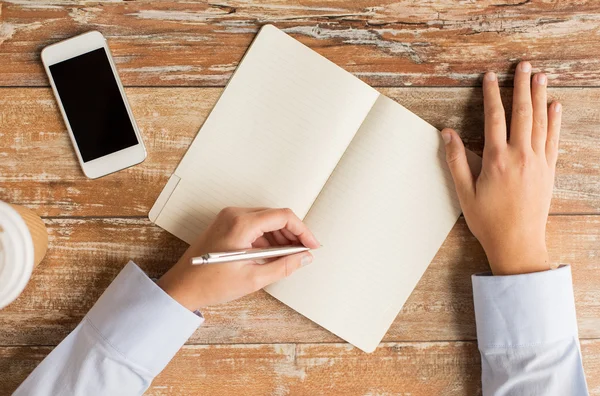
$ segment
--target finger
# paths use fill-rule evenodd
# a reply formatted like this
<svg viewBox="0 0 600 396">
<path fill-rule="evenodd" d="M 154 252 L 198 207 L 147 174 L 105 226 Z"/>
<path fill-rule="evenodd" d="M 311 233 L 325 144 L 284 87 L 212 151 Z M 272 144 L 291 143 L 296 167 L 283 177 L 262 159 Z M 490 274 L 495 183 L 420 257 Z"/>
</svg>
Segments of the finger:
<svg viewBox="0 0 600 396">
<path fill-rule="evenodd" d="M 311 263 L 313 259 L 312 254 L 306 252 L 296 254 L 282 257 L 272 262 L 265 264 L 254 264 L 254 275 L 260 288 L 264 287 L 272 283 L 287 277 L 300 268 Z"/>
<path fill-rule="evenodd" d="M 279 245 L 272 234 L 271 232 L 263 234 L 264 238 L 268 241 L 270 247 L 271 246 L 277 246 Z"/>
<path fill-rule="evenodd" d="M 492 72 L 487 72 L 484 78 L 483 89 L 484 96 L 485 132 L 485 149 L 498 148 L 504 148 L 507 144 L 506 118 L 501 98 L 498 84 L 496 74 Z"/>
<path fill-rule="evenodd" d="M 319 243 L 305 224 L 295 215 L 291 209 L 269 209 L 248 214 L 251 224 L 255 225 L 254 232 L 261 234 L 285 228 L 297 237 L 304 246 L 315 249 L 319 247 Z"/>
<path fill-rule="evenodd" d="M 546 156 L 549 166 L 555 167 L 558 155 L 558 148 L 562 114 L 562 105 L 557 102 L 553 102 L 548 109 L 548 130 L 545 148 L 546 152 Z"/>
<path fill-rule="evenodd" d="M 238 208 L 244 213 L 249 213 L 261 211 L 268 209 L 270 209 L 267 207 L 252 207 L 248 208 Z"/>
<path fill-rule="evenodd" d="M 252 247 L 255 248 L 265 248 L 270 247 L 272 246 L 267 239 L 263 235 L 255 240 L 252 244 Z"/>
<path fill-rule="evenodd" d="M 517 67 L 515 73 L 513 97 L 512 114 L 509 143 L 522 149 L 531 148 L 531 135 L 533 118 L 532 113 L 532 106 L 530 82 L 531 70 L 531 64 L 528 62 L 521 62 Z"/>
<path fill-rule="evenodd" d="M 547 95 L 547 78 L 545 74 L 541 73 L 535 75 L 532 81 L 533 126 L 532 133 L 532 146 L 535 152 L 540 153 L 544 153 L 547 137 L 547 132 L 548 124 L 547 120 L 548 116 Z"/>
<path fill-rule="evenodd" d="M 462 207 L 469 201 L 475 192 L 475 185 L 473 176 L 468 163 L 464 146 L 458 134 L 452 129 L 447 128 L 442 131 L 442 136 L 445 144 L 446 154 L 446 160 L 452 175 L 457 193 Z"/>
<path fill-rule="evenodd" d="M 272 234 L 279 245 L 289 245 L 292 243 L 288 239 L 283 236 L 280 230 L 276 230 L 272 232 Z"/>
<path fill-rule="evenodd" d="M 293 234 L 285 228 L 284 228 L 279 231 L 283 234 L 284 238 L 285 237 L 289 240 L 294 243 L 298 243 L 298 238 Z"/>
<path fill-rule="evenodd" d="M 233 216 L 240 215 L 247 213 L 251 213 L 264 210 L 269 208 L 263 207 L 227 207 L 222 210 L 222 211 L 226 211 Z"/>
</svg>

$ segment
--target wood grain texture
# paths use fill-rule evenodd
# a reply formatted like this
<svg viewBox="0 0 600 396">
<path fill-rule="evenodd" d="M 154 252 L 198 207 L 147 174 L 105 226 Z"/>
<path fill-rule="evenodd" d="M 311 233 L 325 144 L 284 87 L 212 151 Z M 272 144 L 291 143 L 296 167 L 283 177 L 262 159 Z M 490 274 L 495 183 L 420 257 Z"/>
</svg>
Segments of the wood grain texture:
<svg viewBox="0 0 600 396">
<path fill-rule="evenodd" d="M 272 23 L 369 84 L 381 87 L 382 91 L 437 127 L 455 127 L 471 149 L 481 152 L 483 127 L 481 91 L 478 87 L 484 70 L 498 71 L 501 84 L 510 86 L 514 65 L 521 59 L 531 60 L 535 69 L 548 73 L 551 97 L 562 101 L 565 110 L 559 163 L 547 237 L 553 262 L 573 265 L 573 279 L 584 363 L 591 395 L 600 395 L 600 215 L 600 88 L 600 40 L 600 1 L 493 0 L 416 2 L 411 0 L 327 0 L 290 2 L 285 0 L 164 1 L 26 0 L 0 0 L 0 149 L 0 199 L 29 207 L 44 217 L 49 231 L 49 252 L 35 271 L 26 291 L 12 304 L 0 312 L 0 395 L 9 394 L 77 324 L 129 259 L 133 259 L 151 276 L 158 277 L 185 251 L 186 245 L 145 219 L 146 214 L 197 132 L 261 25 Z M 482 249 L 460 219 L 375 353 L 365 355 L 263 292 L 205 310 L 207 320 L 148 390 L 149 395 L 471 395 L 481 394 L 479 354 L 477 350 L 470 275 L 488 269 Z M 146 144 L 150 155 L 143 164 L 97 180 L 87 180 L 80 170 L 41 65 L 40 52 L 44 46 L 95 28 L 107 37 Z M 511 89 L 503 90 L 505 107 L 509 110 Z"/>
<path fill-rule="evenodd" d="M 372 354 L 365 354 L 344 344 L 276 344 L 270 345 L 184 346 L 167 367 L 153 382 L 146 395 L 244 395 L 248 396 L 315 395 L 378 395 L 382 396 L 401 395 L 423 396 L 438 395 L 466 395 L 473 396 L 481 394 L 479 353 L 475 342 L 421 342 L 415 343 L 384 343 Z M 50 351 L 51 347 L 0 347 L 0 394 L 10 394 Z M 600 340 L 582 340 L 581 346 L 590 395 L 600 395 Z"/>
<path fill-rule="evenodd" d="M 325 0 L 291 3 L 285 0 L 251 1 L 238 0 L 208 3 L 203 1 L 143 1 L 103 2 L 79 0 L 11 0 L 0 2 L 0 86 L 48 86 L 38 55 L 44 46 L 92 29 L 100 30 L 108 39 L 124 84 L 140 86 L 224 86 L 261 25 L 272 23 L 370 84 L 378 86 L 428 85 L 465 86 L 478 85 L 481 73 L 488 70 L 497 70 L 503 82 L 510 79 L 510 72 L 519 59 L 533 60 L 536 67 L 548 73 L 551 83 L 555 85 L 600 86 L 599 32 L 600 4 L 594 0 L 553 2 L 538 0 L 486 0 L 474 2 L 457 2 L 450 0 L 419 2 L 408 0 L 349 1 Z"/>
<path fill-rule="evenodd" d="M 33 211 L 25 207 L 16 205 L 10 205 L 19 215 L 24 221 L 26 225 L 33 242 L 34 257 L 33 262 L 34 268 L 42 261 L 46 253 L 48 246 L 48 234 L 43 220 Z"/>
<path fill-rule="evenodd" d="M 0 199 L 33 208 L 42 216 L 145 216 L 223 90 L 214 88 L 129 88 L 127 92 L 148 149 L 148 157 L 143 164 L 96 180 L 86 179 L 80 169 L 63 123 L 50 90 L 42 88 L 4 88 L 0 97 Z M 550 90 L 550 96 L 561 101 L 564 106 L 563 126 L 555 191 L 551 211 L 555 213 L 600 213 L 600 137 L 598 130 L 600 119 L 600 89 L 555 88 Z M 468 147 L 480 152 L 482 147 L 483 115 L 481 90 L 477 88 L 383 88 L 383 92 L 440 129 L 447 126 L 456 128 L 463 135 Z M 505 89 L 503 93 L 507 109 L 510 109 L 511 89 Z"/>
<path fill-rule="evenodd" d="M 36 269 L 24 293 L 12 304 L 0 312 L 0 345 L 56 345 L 73 329 L 129 259 L 135 260 L 151 277 L 159 277 L 185 251 L 186 245 L 144 219 L 55 219 L 46 219 L 50 237 L 50 248 L 46 258 Z M 461 219 L 452 231 L 383 340 L 390 342 L 403 341 L 472 340 L 476 337 L 470 274 L 487 271 L 487 264 L 482 250 Z M 207 320 L 188 342 L 195 344 L 339 342 L 338 338 L 263 292 L 259 292 L 236 301 L 204 310 Z M 580 335 L 583 339 L 600 337 L 600 296 L 597 291 L 600 280 L 600 270 L 597 258 L 600 254 L 600 216 L 552 216 L 548 226 L 548 238 L 552 262 L 572 265 Z"/>
</svg>

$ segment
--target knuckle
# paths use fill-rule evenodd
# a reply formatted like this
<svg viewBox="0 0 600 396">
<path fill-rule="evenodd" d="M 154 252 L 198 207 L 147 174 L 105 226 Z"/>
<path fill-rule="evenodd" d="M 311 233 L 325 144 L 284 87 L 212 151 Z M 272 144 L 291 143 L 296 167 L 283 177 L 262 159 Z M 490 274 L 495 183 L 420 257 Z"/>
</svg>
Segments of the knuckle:
<svg viewBox="0 0 600 396">
<path fill-rule="evenodd" d="M 503 173 L 506 171 L 507 167 L 506 160 L 503 156 L 499 155 L 492 155 L 487 162 L 487 163 L 491 169 L 495 172 L 499 173 Z"/>
<path fill-rule="evenodd" d="M 235 208 L 231 207 L 226 207 L 222 209 L 218 214 L 219 217 L 229 218 L 233 217 L 235 212 Z"/>
<path fill-rule="evenodd" d="M 281 279 L 286 278 L 293 273 L 295 268 L 294 263 L 292 256 L 288 256 L 281 259 L 282 260 L 276 271 L 276 274 L 277 278 Z"/>
<path fill-rule="evenodd" d="M 513 113 L 518 116 L 525 117 L 530 117 L 532 113 L 532 109 L 530 104 L 524 103 L 518 103 L 514 105 L 513 109 Z"/>
<path fill-rule="evenodd" d="M 546 142 L 546 146 L 549 148 L 553 149 L 557 149 L 559 140 L 553 137 L 549 137 Z"/>
<path fill-rule="evenodd" d="M 496 159 L 502 157 L 504 150 L 498 147 L 492 147 L 490 148 L 486 148 L 485 154 L 484 155 L 491 159 Z"/>
<path fill-rule="evenodd" d="M 495 109 L 488 112 L 488 121 L 493 125 L 499 125 L 505 122 L 505 115 L 502 109 Z"/>
<path fill-rule="evenodd" d="M 293 271 L 292 271 L 290 259 L 287 256 L 284 260 L 282 267 L 282 276 L 285 278 L 289 276 Z"/>
<path fill-rule="evenodd" d="M 244 226 L 244 220 L 243 216 L 239 215 L 233 215 L 231 218 L 231 222 L 230 222 L 232 231 L 233 230 L 238 230 Z"/>
<path fill-rule="evenodd" d="M 492 168 L 496 170 L 497 172 L 504 173 L 506 170 L 506 162 L 503 160 L 505 159 L 498 158 L 492 161 Z"/>
<path fill-rule="evenodd" d="M 286 258 L 286 259 L 284 267 L 284 277 L 287 277 L 291 275 L 297 270 L 301 267 L 301 262 L 299 257 L 291 256 L 290 256 Z"/>
<path fill-rule="evenodd" d="M 517 157 L 518 165 L 522 170 L 531 166 L 532 160 L 531 156 L 525 151 L 520 151 Z"/>
<path fill-rule="evenodd" d="M 447 153 L 446 159 L 448 164 L 451 165 L 452 165 L 458 162 L 461 158 L 461 153 L 459 152 L 450 152 L 452 153 Z"/>
<path fill-rule="evenodd" d="M 464 149 L 461 147 L 453 146 L 455 147 L 450 147 L 446 152 L 446 161 L 449 166 L 451 166 L 459 162 L 463 159 L 466 158 L 464 153 Z"/>
<path fill-rule="evenodd" d="M 291 208 L 281 208 L 280 210 L 281 214 L 287 217 L 295 215 Z"/>
<path fill-rule="evenodd" d="M 545 118 L 541 118 L 534 118 L 533 122 L 535 127 L 545 130 L 546 130 L 547 126 L 547 122 Z"/>
</svg>

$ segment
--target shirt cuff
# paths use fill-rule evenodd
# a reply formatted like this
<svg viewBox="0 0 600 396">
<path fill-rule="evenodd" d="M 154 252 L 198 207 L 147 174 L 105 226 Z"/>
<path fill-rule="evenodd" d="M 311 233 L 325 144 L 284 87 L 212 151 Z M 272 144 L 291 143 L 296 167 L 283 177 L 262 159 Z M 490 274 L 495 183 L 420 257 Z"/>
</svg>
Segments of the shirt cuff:
<svg viewBox="0 0 600 396">
<path fill-rule="evenodd" d="M 472 281 L 478 341 L 480 348 L 528 346 L 545 343 L 551 343 L 565 338 L 578 336 L 571 272 L 570 266 L 562 266 L 558 269 L 528 274 L 504 276 L 491 276 L 491 273 L 472 275 Z"/>
<path fill-rule="evenodd" d="M 144 368 L 154 376 L 160 373 L 187 340 L 203 322 L 204 318 L 191 312 L 173 299 L 149 278 L 137 265 L 130 261 L 109 286 L 89 312 L 85 318 L 106 342 L 129 361 Z"/>
</svg>

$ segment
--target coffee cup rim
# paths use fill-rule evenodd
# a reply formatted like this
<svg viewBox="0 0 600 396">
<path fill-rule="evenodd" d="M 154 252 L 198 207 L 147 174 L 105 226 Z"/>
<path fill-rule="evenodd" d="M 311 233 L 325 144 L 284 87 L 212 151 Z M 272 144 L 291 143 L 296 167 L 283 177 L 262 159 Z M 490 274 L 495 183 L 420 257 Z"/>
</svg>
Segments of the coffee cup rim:
<svg viewBox="0 0 600 396">
<path fill-rule="evenodd" d="M 34 265 L 34 252 L 33 241 L 29 230 L 25 222 L 18 212 L 5 202 L 0 201 L 0 240 L 0 310 L 11 303 L 19 296 L 26 286 L 31 276 Z"/>
</svg>

